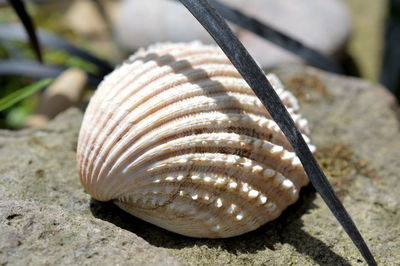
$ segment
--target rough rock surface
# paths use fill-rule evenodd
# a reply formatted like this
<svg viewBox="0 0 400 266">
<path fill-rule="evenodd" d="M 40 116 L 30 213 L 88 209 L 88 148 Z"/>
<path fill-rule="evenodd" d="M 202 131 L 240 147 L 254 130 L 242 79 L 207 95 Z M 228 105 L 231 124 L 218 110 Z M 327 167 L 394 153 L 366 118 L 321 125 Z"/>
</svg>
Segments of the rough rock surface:
<svg viewBox="0 0 400 266">
<path fill-rule="evenodd" d="M 79 109 L 73 108 L 58 116 L 42 130 L 0 131 L 0 231 L 0 264 L 128 264 L 177 265 L 182 263 L 200 265 L 364 265 L 361 256 L 314 189 L 309 186 L 302 190 L 299 201 L 288 209 L 276 220 L 253 232 L 234 238 L 218 240 L 195 239 L 176 235 L 135 218 L 118 209 L 111 203 L 101 203 L 93 200 L 83 190 L 79 182 L 75 159 L 75 149 L 82 113 Z M 312 132 L 311 137 L 318 150 L 317 156 L 343 200 L 345 206 L 353 218 L 380 265 L 394 265 L 400 261 L 400 164 L 399 155 L 400 145 L 399 112 L 391 96 L 382 87 L 360 80 L 331 75 L 313 69 L 292 67 L 276 71 L 285 83 L 299 98 L 303 115 L 308 118 Z"/>
</svg>

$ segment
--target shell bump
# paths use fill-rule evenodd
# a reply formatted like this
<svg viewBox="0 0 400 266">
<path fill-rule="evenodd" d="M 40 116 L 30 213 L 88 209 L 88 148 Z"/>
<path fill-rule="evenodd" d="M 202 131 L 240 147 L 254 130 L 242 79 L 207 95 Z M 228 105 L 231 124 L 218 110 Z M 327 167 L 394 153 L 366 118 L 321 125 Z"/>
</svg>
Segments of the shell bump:
<svg viewBox="0 0 400 266">
<path fill-rule="evenodd" d="M 183 235 L 195 237 L 220 238 L 235 236 L 251 231 L 278 217 L 285 208 L 297 200 L 300 188 L 308 183 L 308 179 L 299 160 L 285 137 L 262 104 L 219 48 L 194 42 L 187 44 L 159 44 L 140 50 L 104 79 L 92 98 L 84 116 L 79 136 L 77 158 L 80 177 L 85 190 L 96 199 L 102 201 L 113 200 L 116 205 L 135 216 L 166 229 Z M 297 101 L 291 93 L 285 90 L 275 75 L 266 75 L 309 143 L 307 121 L 299 115 Z"/>
</svg>

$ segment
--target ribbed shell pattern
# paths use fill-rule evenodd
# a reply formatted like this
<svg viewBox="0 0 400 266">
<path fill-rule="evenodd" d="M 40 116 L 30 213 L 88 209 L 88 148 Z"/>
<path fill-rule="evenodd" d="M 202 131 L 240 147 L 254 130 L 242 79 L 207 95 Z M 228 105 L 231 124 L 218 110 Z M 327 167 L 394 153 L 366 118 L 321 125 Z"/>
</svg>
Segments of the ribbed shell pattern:
<svg viewBox="0 0 400 266">
<path fill-rule="evenodd" d="M 286 207 L 297 200 L 300 188 L 308 183 L 308 179 L 299 160 L 285 137 L 262 104 L 219 48 L 194 42 L 187 44 L 159 44 L 144 50 L 140 50 L 105 78 L 93 96 L 86 111 L 79 136 L 77 158 L 80 177 L 85 190 L 96 199 L 102 201 L 112 200 L 122 209 L 142 219 L 171 231 L 188 236 L 214 238 L 236 236 L 255 229 L 279 216 Z M 298 114 L 298 103 L 292 94 L 285 90 L 275 75 L 267 76 L 308 142 L 307 121 Z"/>
</svg>

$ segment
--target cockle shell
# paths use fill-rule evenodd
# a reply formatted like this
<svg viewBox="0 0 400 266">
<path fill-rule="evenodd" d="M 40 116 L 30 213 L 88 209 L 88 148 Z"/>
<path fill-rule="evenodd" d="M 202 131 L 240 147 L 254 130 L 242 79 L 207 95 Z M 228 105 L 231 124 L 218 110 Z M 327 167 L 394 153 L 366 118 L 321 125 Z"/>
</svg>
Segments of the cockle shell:
<svg viewBox="0 0 400 266">
<path fill-rule="evenodd" d="M 195 42 L 187 44 L 159 44 L 144 50 L 140 50 L 104 79 L 91 100 L 85 114 L 79 136 L 77 159 L 81 181 L 86 191 L 96 199 L 102 201 L 112 200 L 122 209 L 142 219 L 171 231 L 188 236 L 214 238 L 236 236 L 255 229 L 279 216 L 286 207 L 297 200 L 300 188 L 308 183 L 308 179 L 299 160 L 285 137 L 265 108 L 220 49 L 216 47 Z M 271 82 L 306 139 L 307 122 L 297 114 L 298 104 L 293 95 L 285 90 L 275 75 L 267 75 Z"/>
</svg>

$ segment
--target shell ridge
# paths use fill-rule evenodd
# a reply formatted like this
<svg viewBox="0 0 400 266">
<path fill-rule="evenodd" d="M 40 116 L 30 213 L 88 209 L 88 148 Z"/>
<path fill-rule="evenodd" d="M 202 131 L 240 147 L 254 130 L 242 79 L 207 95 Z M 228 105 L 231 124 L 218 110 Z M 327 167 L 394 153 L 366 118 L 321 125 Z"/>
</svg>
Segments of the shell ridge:
<svg viewBox="0 0 400 266">
<path fill-rule="evenodd" d="M 119 95 L 124 98 L 129 98 L 134 96 L 134 94 L 138 93 L 149 85 L 165 75 L 166 73 L 170 73 L 178 71 L 182 71 L 188 67 L 188 63 L 183 63 L 180 61 L 177 62 L 171 59 L 171 65 L 175 63 L 179 65 L 174 67 L 167 64 L 167 68 L 159 70 L 160 73 L 156 73 L 154 77 L 150 79 L 146 76 L 142 78 L 146 81 L 143 85 L 138 81 L 139 85 L 134 88 L 131 93 L 128 93 L 132 90 L 126 90 L 128 95 Z M 208 74 L 196 68 L 195 70 L 189 70 L 188 77 L 190 73 L 200 73 L 200 77 L 194 77 L 188 78 L 195 80 L 201 77 L 207 77 Z M 138 103 L 132 105 L 129 101 L 125 101 L 120 108 L 124 108 L 126 104 L 130 105 L 127 111 L 132 110 L 138 106 L 140 102 L 136 102 Z M 108 134 L 113 131 L 117 123 L 112 125 L 108 125 L 106 129 L 104 130 L 104 134 Z M 97 156 L 97 150 L 95 150 L 91 153 L 98 158 L 101 158 L 101 156 Z M 144 103 L 147 99 L 143 97 L 137 97 Z M 146 73 L 150 76 L 151 69 Z M 115 115 L 112 111 L 109 116 Z M 190 69 L 191 68 L 196 65 L 189 65 Z M 108 119 L 104 119 L 104 121 L 112 118 L 108 116 Z M 93 174 L 90 178 L 90 180 L 93 180 Z M 219 74 L 215 71 L 216 73 L 210 75 L 215 75 Z M 157 93 L 156 91 L 153 91 L 153 95 Z M 120 119 L 124 119 L 123 114 Z M 87 172 L 92 170 L 93 169 L 88 169 Z M 93 171 L 93 173 L 97 173 L 97 171 Z M 96 136 L 93 138 L 97 138 L 97 134 Z M 103 146 L 103 143 L 99 144 Z M 96 166 L 99 163 L 95 163 Z M 187 82 L 187 80 L 184 81 Z"/>
<path fill-rule="evenodd" d="M 292 165 L 292 160 L 297 157 L 293 152 L 286 160 L 283 156 L 289 154 L 282 146 L 274 144 L 268 141 L 255 138 L 250 136 L 234 133 L 205 133 L 194 135 L 184 136 L 167 142 L 147 151 L 142 154 L 132 158 L 130 154 L 133 154 L 136 150 L 129 151 L 125 158 L 129 158 L 133 160 L 128 164 L 124 164 L 118 163 L 126 161 L 123 157 L 116 162 L 111 170 L 110 175 L 117 173 L 118 169 L 133 169 L 141 165 L 146 164 L 146 157 L 149 162 L 154 161 L 154 159 L 174 153 L 179 154 L 196 150 L 214 150 L 228 154 L 241 149 L 247 151 L 246 153 L 242 153 L 239 155 L 258 161 L 269 161 L 271 165 L 276 160 L 282 160 L 284 163 L 281 168 L 299 167 L 296 165 Z"/>
<path fill-rule="evenodd" d="M 143 71 L 136 74 L 138 75 L 125 75 L 125 78 L 130 77 L 125 83 L 121 82 L 118 86 L 113 87 L 110 94 L 103 95 L 107 92 L 100 89 L 102 88 L 98 89 L 93 97 L 93 101 L 89 104 L 88 108 L 89 113 L 96 113 L 92 119 L 89 120 L 97 126 L 96 128 L 102 128 L 107 120 L 113 116 L 113 112 L 108 113 L 108 115 L 99 121 L 102 123 L 96 123 L 99 119 L 101 117 L 101 113 L 99 112 L 90 111 L 93 108 L 91 107 L 96 105 L 98 101 L 103 98 L 103 103 L 97 108 L 101 110 L 106 109 L 109 103 L 113 103 L 113 99 L 117 96 L 119 91 L 124 89 L 129 82 L 133 82 L 140 74 L 148 70 L 146 68 L 141 70 Z M 92 145 L 94 140 L 96 139 L 100 130 L 96 132 L 89 132 L 87 139 L 82 140 L 88 143 L 86 145 Z M 86 165 L 88 160 L 90 160 L 89 155 L 87 150 L 83 157 Z M 87 167 L 85 174 L 86 176 L 89 170 Z M 135 67 L 140 67 L 144 64 L 139 64 Z M 153 68 L 157 67 L 154 64 Z M 134 67 L 132 71 L 136 70 Z M 91 153 L 95 154 L 96 152 Z M 89 178 L 92 180 L 92 177 Z M 151 65 L 150 68 L 151 70 Z"/>
<path fill-rule="evenodd" d="M 87 191 L 97 200 L 113 200 L 119 207 L 140 218 L 177 233 L 198 237 L 226 237 L 239 235 L 254 229 L 279 216 L 284 209 L 298 199 L 300 188 L 309 182 L 299 160 L 288 141 L 259 100 L 219 48 L 198 43 L 180 44 L 160 44 L 145 49 L 141 49 L 105 78 L 92 98 L 83 120 L 84 124 L 78 137 L 77 160 L 81 182 Z M 309 132 L 306 120 L 298 112 L 298 102 L 291 92 L 287 91 L 276 75 L 266 74 L 269 80 L 311 148 L 315 149 L 307 136 Z"/>
<path fill-rule="evenodd" d="M 149 124 L 156 125 L 158 124 L 155 122 L 158 121 L 160 122 L 160 119 L 156 117 L 152 120 L 155 120 L 157 121 L 150 122 L 149 123 Z M 230 106 L 230 95 L 227 95 L 228 99 L 226 100 L 226 104 Z M 186 100 L 192 101 L 194 102 L 198 102 L 197 98 L 193 98 L 195 99 L 184 99 Z M 177 115 L 172 111 L 167 111 L 166 113 L 171 114 L 176 117 Z M 185 105 L 184 100 L 180 101 L 179 100 L 179 104 Z M 181 110 L 185 110 L 184 107 L 179 107 L 175 109 Z M 190 103 L 186 104 L 186 105 L 191 106 L 193 110 L 193 104 Z M 205 97 L 205 101 L 207 102 L 208 101 L 208 97 Z M 168 120 L 163 121 L 163 123 L 169 122 L 168 121 Z M 281 138 L 285 140 L 287 141 L 286 137 Z M 225 97 L 225 93 L 220 96 Z M 164 110 L 159 110 L 159 112 L 161 112 Z M 219 107 L 221 107 L 221 104 L 219 104 Z M 130 136 L 128 137 L 132 138 L 134 137 Z M 245 100 L 242 102 L 246 102 Z M 138 126 L 139 128 L 141 127 L 139 126 Z M 240 94 L 235 94 L 238 95 Z M 171 104 L 170 107 L 172 106 Z M 127 132 L 122 132 L 125 133 Z M 145 134 L 144 132 L 143 134 Z M 250 106 L 251 108 L 251 105 Z M 165 112 L 165 109 L 164 111 Z"/>
<path fill-rule="evenodd" d="M 144 62 L 138 61 L 134 62 L 140 62 L 132 68 L 130 72 L 133 72 L 137 69 L 134 67 L 143 67 L 142 71 L 140 71 L 134 75 L 130 74 L 124 76 L 122 81 L 126 82 L 120 82 L 119 86 L 117 86 L 112 90 L 110 94 L 107 94 L 108 98 L 111 101 L 117 96 L 120 91 L 124 89 L 127 85 L 135 81 L 137 77 L 138 77 L 144 73 L 150 71 L 160 64 L 165 65 L 171 62 L 174 62 L 174 58 L 169 55 L 163 56 L 158 55 L 150 54 L 145 57 Z M 193 52 L 184 51 L 176 55 L 180 57 L 183 56 L 183 57 L 187 54 L 193 54 Z M 102 98 L 97 95 L 101 93 L 96 93 L 93 100 L 97 103 L 96 99 Z M 102 107 L 108 101 L 103 101 Z M 98 138 L 96 134 L 92 139 Z M 93 120 L 98 121 L 95 116 Z M 88 155 L 85 154 L 84 158 L 87 158 Z M 91 170 L 87 169 L 86 174 Z M 86 161 L 91 159 L 83 159 Z M 108 119 L 103 119 L 104 122 Z M 93 179 L 93 175 L 90 179 L 91 180 Z M 104 125 L 97 125 L 102 127 Z M 153 63 L 151 64 L 145 64 L 147 63 Z M 88 137 L 90 140 L 90 135 Z M 101 91 L 100 89 L 97 91 Z M 92 143 L 88 143 L 89 145 Z M 110 79 L 110 77 L 107 78 Z M 87 107 L 90 108 L 90 106 Z M 112 113 L 109 114 L 112 115 Z"/>
<path fill-rule="evenodd" d="M 171 120 L 178 116 L 175 112 L 179 112 L 183 115 L 187 115 L 187 110 L 186 112 L 185 106 L 191 106 L 191 112 L 198 112 L 205 109 L 212 110 L 215 108 L 222 108 L 225 106 L 232 108 L 231 99 L 233 97 L 222 93 L 221 95 L 211 98 L 207 96 L 200 96 L 185 100 L 179 101 L 176 103 L 170 105 L 166 108 L 161 109 L 156 113 L 166 114 L 167 118 L 163 117 L 157 117 L 157 115 L 153 113 L 153 116 L 149 117 L 152 121 L 147 121 L 147 119 L 140 121 L 137 125 L 133 125 L 132 129 L 133 131 L 137 128 L 147 128 L 146 125 L 152 125 L 151 128 L 161 123 L 169 122 L 168 116 Z M 245 100 L 242 100 L 236 108 L 243 109 L 245 110 L 250 109 L 250 111 L 256 110 L 252 104 L 248 104 Z M 100 174 L 97 179 L 101 179 L 102 175 Z M 195 109 L 197 105 L 200 110 Z M 243 103 L 246 106 L 239 106 Z M 98 156 L 98 158 L 102 158 L 104 156 Z M 100 163 L 96 163 L 94 164 L 103 165 Z M 210 108 L 208 104 L 214 107 Z M 145 132 L 145 129 L 141 130 Z M 93 154 L 97 153 L 95 151 Z M 144 124 L 144 127 L 141 125 Z M 224 104 L 223 106 L 222 101 Z M 133 138 L 132 136 L 129 137 Z M 202 101 L 199 100 L 202 99 Z"/>
<path fill-rule="evenodd" d="M 115 195 L 115 198 L 122 198 L 131 195 L 143 195 L 143 190 L 150 194 L 157 190 L 157 193 L 163 193 L 163 187 L 167 193 L 171 193 L 171 187 L 173 188 L 172 191 L 186 187 L 192 186 L 196 188 L 201 199 L 207 193 L 207 203 L 212 204 L 221 193 L 228 193 L 227 196 L 230 200 L 230 202 L 234 202 L 235 194 L 239 191 L 243 192 L 238 194 L 241 201 L 251 197 L 255 201 L 259 201 L 256 205 L 263 205 L 272 200 L 270 199 L 275 199 L 274 203 L 280 208 L 283 208 L 296 200 L 296 195 L 280 195 L 289 189 L 274 180 L 281 176 L 278 172 L 273 176 L 267 179 L 262 176 L 252 179 L 248 177 L 248 172 L 244 171 L 238 174 L 225 173 L 223 169 L 215 169 L 214 171 L 198 168 L 194 168 L 189 171 L 173 171 L 166 173 L 157 174 L 150 176 L 148 175 L 143 178 L 151 182 L 147 184 L 139 183 L 134 192 L 129 192 L 130 186 L 126 185 L 119 195 Z M 213 187 L 220 194 L 209 193 Z M 181 182 L 176 184 L 178 177 L 182 177 Z M 260 201 L 260 200 L 264 195 L 267 199 Z M 203 182 L 206 178 L 208 182 Z M 186 182 L 188 180 L 191 182 Z"/>
<path fill-rule="evenodd" d="M 102 165 L 102 161 L 101 160 L 102 156 L 98 156 L 96 157 L 99 161 L 94 164 L 95 170 L 93 171 L 94 175 L 97 175 L 98 171 L 98 165 Z M 95 155 L 93 154 L 97 154 L 97 151 L 96 150 L 92 152 L 93 156 Z M 127 132 L 125 131 L 122 132 L 122 133 L 119 134 L 123 134 Z M 89 179 L 93 180 L 93 174 L 92 177 Z M 98 175 L 98 178 L 102 177 L 100 176 L 102 175 Z M 88 169 L 88 171 L 90 171 L 93 169 Z M 138 97 L 142 99 L 144 98 L 142 97 Z M 101 143 L 102 146 L 105 143 Z M 107 153 L 105 156 L 107 156 L 108 152 Z M 145 101 L 147 100 L 145 99 L 144 99 Z M 113 130 L 113 129 L 114 128 L 110 129 Z"/>
<path fill-rule="evenodd" d="M 244 167 L 243 171 L 247 171 L 247 175 L 251 176 L 254 166 L 262 165 L 262 169 L 273 169 L 279 173 L 279 169 L 272 168 L 272 165 L 265 165 L 265 162 L 258 162 L 253 159 L 232 154 L 217 153 L 213 157 L 211 153 L 190 153 L 185 150 L 180 154 L 173 157 L 168 157 L 170 153 L 164 154 L 162 158 L 157 157 L 149 162 L 145 162 L 140 165 L 133 166 L 131 165 L 124 168 L 125 172 L 114 173 L 115 176 L 119 176 L 122 180 L 125 179 L 125 181 L 120 183 L 119 186 L 115 187 L 113 182 L 109 182 L 107 185 L 108 191 L 121 191 L 125 187 L 127 182 L 129 182 L 129 178 L 124 177 L 135 176 L 135 180 L 141 177 L 141 175 L 145 174 L 157 173 L 157 169 L 165 169 L 166 165 L 170 169 L 178 166 L 186 168 L 188 163 L 208 165 L 223 165 L 219 167 L 227 168 L 228 166 L 235 170 L 239 167 Z M 284 169 L 283 175 L 294 171 L 298 174 L 292 173 L 292 181 L 297 187 L 303 184 L 307 178 L 302 168 L 296 170 L 296 166 L 291 166 L 288 162 L 288 166 L 284 167 L 280 167 Z M 192 160 L 197 157 L 202 159 L 194 161 Z M 136 161 L 136 165 L 141 162 Z M 171 153 L 176 154 L 176 151 Z M 146 156 L 142 157 L 146 159 Z M 172 158 L 169 161 L 168 158 Z"/>
<path fill-rule="evenodd" d="M 195 208 L 196 212 L 203 207 L 207 209 L 208 214 L 199 219 L 207 221 L 216 219 L 222 230 L 225 226 L 223 224 L 227 224 L 228 228 L 243 227 L 246 231 L 256 229 L 262 224 L 277 217 L 280 212 L 275 211 L 281 208 L 286 208 L 288 204 L 279 203 L 275 203 L 277 207 L 272 209 L 268 205 L 260 204 L 254 204 L 245 200 L 248 198 L 246 193 L 239 194 L 239 199 L 234 192 L 220 188 L 210 196 L 211 200 L 204 200 L 204 192 L 210 189 L 202 184 L 194 186 L 190 183 L 187 183 L 186 186 L 178 186 L 172 194 L 176 196 L 179 191 L 184 192 L 181 197 L 176 201 L 170 200 L 160 205 L 149 204 L 144 206 L 131 205 L 137 210 L 131 210 L 134 214 L 149 210 L 156 208 L 167 208 L 167 205 L 173 203 L 177 205 L 184 203 L 179 203 L 179 199 L 188 202 L 187 204 L 191 206 L 190 209 Z M 140 196 L 145 197 L 149 194 L 149 200 L 146 200 L 146 203 L 151 203 L 150 197 L 155 195 L 151 190 L 145 192 Z M 251 217 L 245 213 L 258 213 L 257 217 Z M 216 223 L 210 222 L 208 230 L 209 229 L 217 224 Z M 268 197 L 274 198 L 274 195 L 268 195 Z M 231 210 L 233 206 L 235 210 Z M 176 211 L 184 211 L 179 209 Z"/>
</svg>

